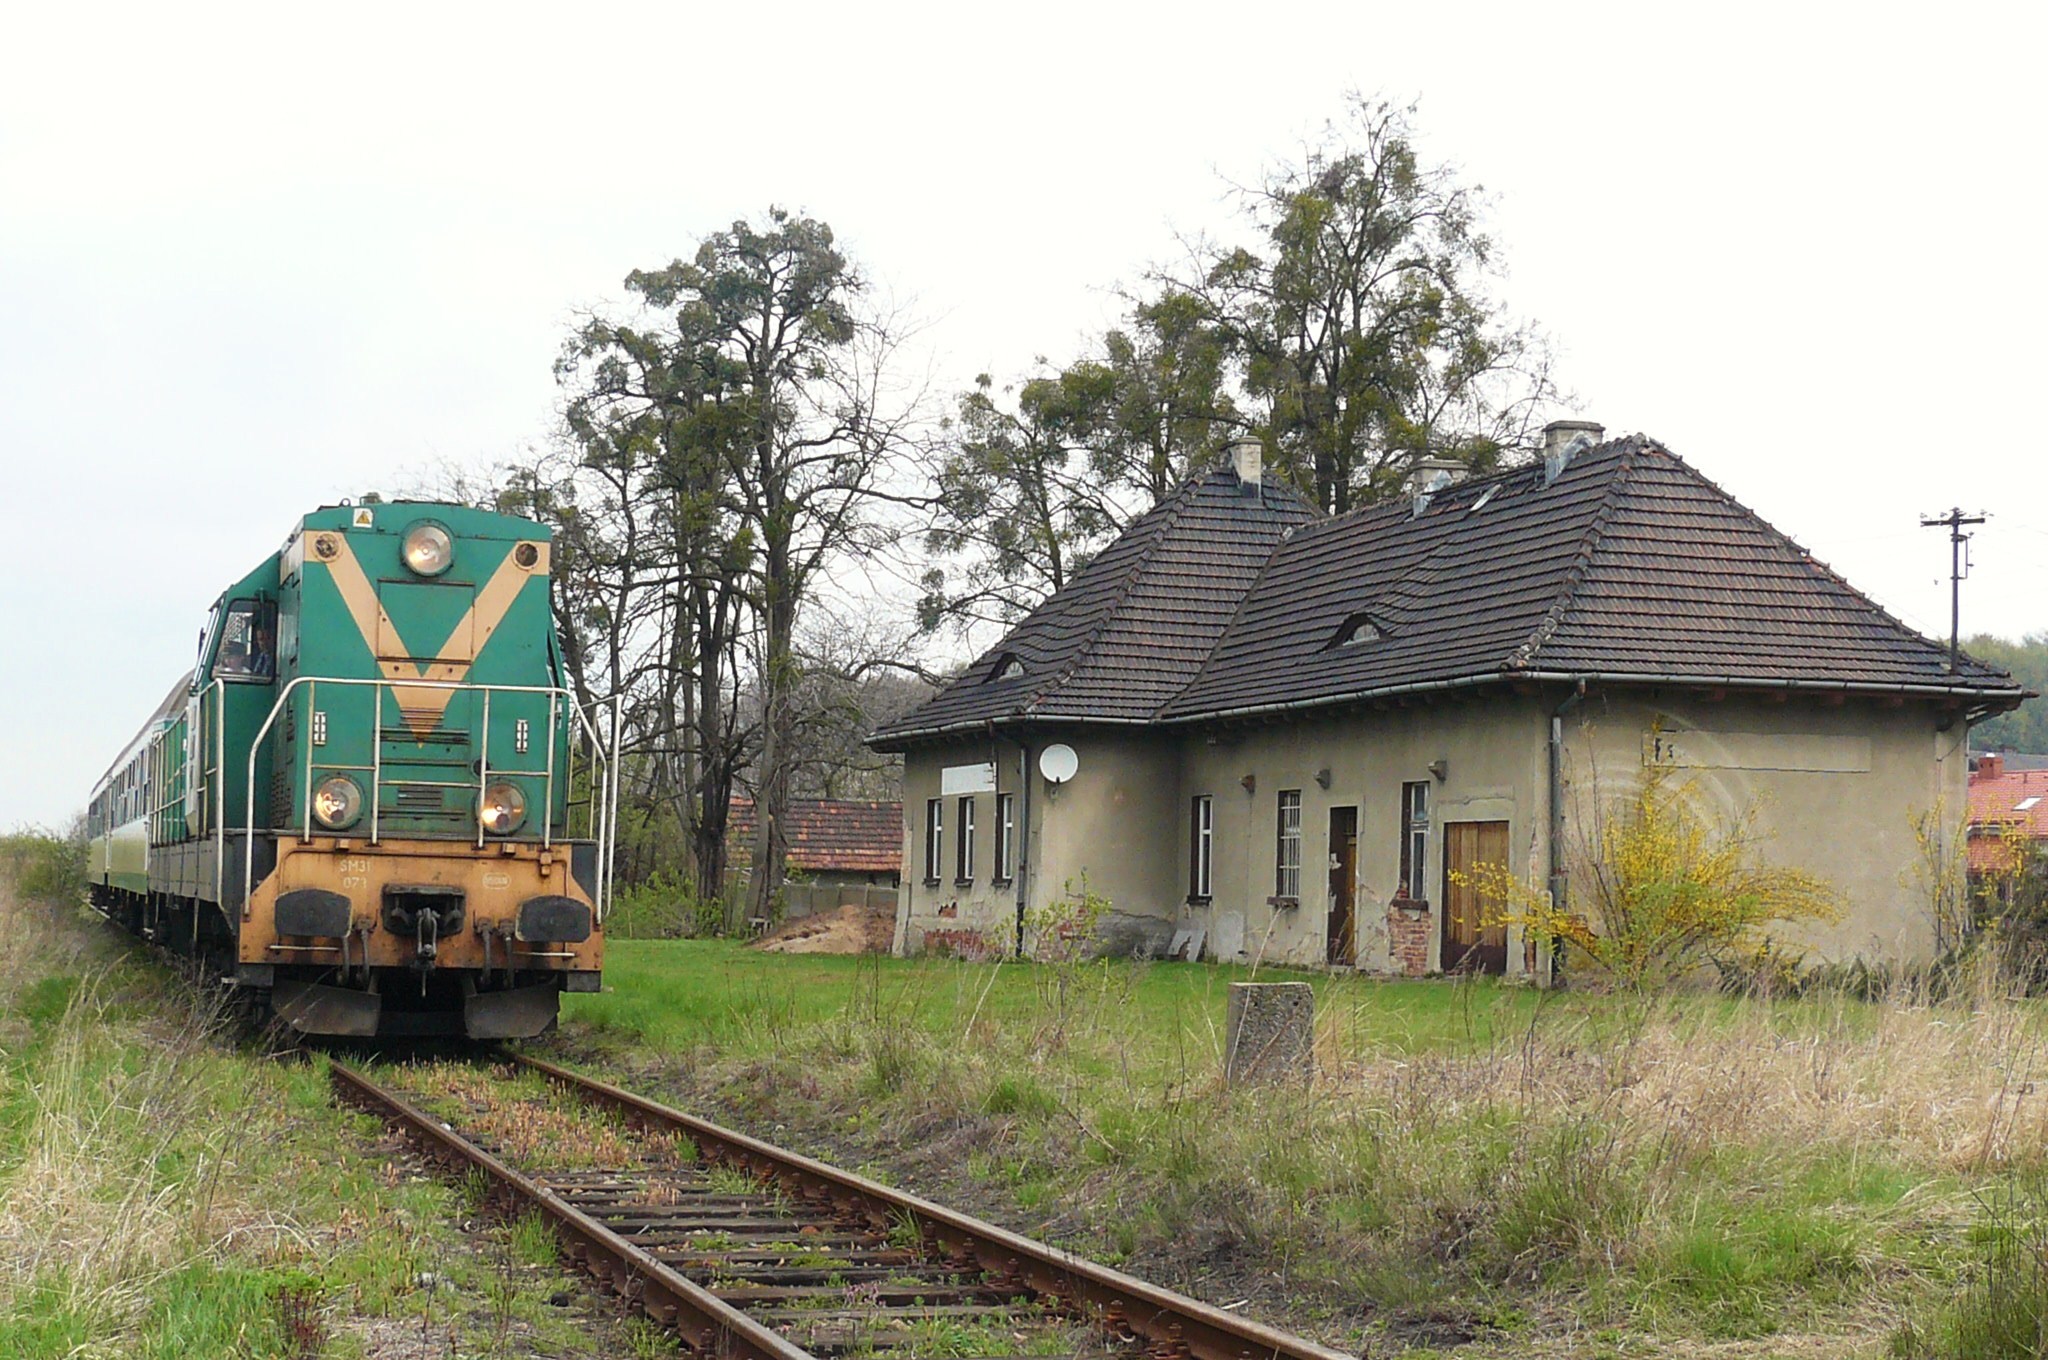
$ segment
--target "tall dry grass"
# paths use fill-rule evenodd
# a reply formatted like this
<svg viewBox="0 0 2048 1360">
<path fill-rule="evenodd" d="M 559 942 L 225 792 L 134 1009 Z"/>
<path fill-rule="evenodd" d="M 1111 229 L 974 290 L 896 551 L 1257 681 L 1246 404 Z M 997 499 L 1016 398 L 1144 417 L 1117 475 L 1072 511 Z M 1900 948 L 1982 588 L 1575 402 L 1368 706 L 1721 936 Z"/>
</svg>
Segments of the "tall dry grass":
<svg viewBox="0 0 2048 1360">
<path fill-rule="evenodd" d="M 726 1093 L 743 1116 L 815 1122 L 833 1138 L 853 1119 L 874 1129 L 879 1153 L 916 1159 L 918 1173 L 1007 1187 L 1031 1217 L 1020 1223 L 1174 1284 L 1225 1275 L 1339 1344 L 1399 1319 L 1546 1317 L 1707 1344 L 1771 1335 L 1827 1347 L 1880 1346 L 1889 1329 L 1941 1299 L 1969 1269 L 1987 1192 L 2048 1159 L 2048 1023 L 1989 966 L 1936 998 L 1902 985 L 1880 1001 L 1827 993 L 1780 999 L 1678 991 L 1644 997 L 1528 993 L 1480 983 L 1403 990 L 1361 979 L 1319 982 L 1318 1072 L 1305 1083 L 1231 1090 L 1223 1084 L 1222 981 L 1190 1005 L 1147 1002 L 1142 967 L 1092 965 L 1057 1002 L 997 1004 L 995 971 L 902 969 L 850 977 L 844 1009 L 810 1026 L 739 1020 L 688 1060 L 697 1093 Z M 1473 1011 L 1459 1039 L 1455 1008 Z"/>
<path fill-rule="evenodd" d="M 235 1136 L 261 1136 L 260 1127 L 238 1128 L 220 1117 L 221 1057 L 212 1041 L 221 1021 L 211 1001 L 193 995 L 164 1023 L 164 1011 L 136 1006 L 118 954 L 83 924 L 0 883 L 0 1011 L 9 1017 L 0 1042 L 0 1084 L 18 1115 L 17 1130 L 0 1145 L 0 1314 L 61 1311 L 95 1332 L 116 1331 L 155 1300 L 166 1277 L 230 1248 L 259 1257 L 302 1236 L 293 1224 L 224 1195 L 220 1173 L 235 1155 Z"/>
<path fill-rule="evenodd" d="M 1688 995 L 1666 999 L 1632 1022 L 1578 1004 L 1541 1011 L 1525 1032 L 1475 1051 L 1419 1055 L 1352 1047 L 1339 1036 L 1341 1018 L 1332 1017 L 1319 1042 L 1325 1066 L 1312 1100 L 1388 1111 L 1421 1128 L 1484 1111 L 1505 1111 L 1530 1121 L 1596 1115 L 1626 1138 L 1678 1158 L 1690 1150 L 1776 1140 L 1797 1145 L 1878 1154 L 1933 1171 L 1975 1174 L 2041 1158 L 2048 1143 L 2048 1030 L 2039 1004 L 2011 995 L 1992 975 L 1956 999 L 1932 1003 L 1905 988 L 1879 1003 L 1829 996 L 1777 1003 Z"/>
</svg>

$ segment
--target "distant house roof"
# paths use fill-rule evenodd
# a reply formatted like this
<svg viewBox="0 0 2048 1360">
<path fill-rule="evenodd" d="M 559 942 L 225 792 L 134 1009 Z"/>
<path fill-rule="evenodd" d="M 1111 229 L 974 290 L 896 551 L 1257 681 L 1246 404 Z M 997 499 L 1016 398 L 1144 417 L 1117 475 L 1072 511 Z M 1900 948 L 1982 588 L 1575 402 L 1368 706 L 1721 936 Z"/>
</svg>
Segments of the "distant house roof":
<svg viewBox="0 0 2048 1360">
<path fill-rule="evenodd" d="M 803 872 L 899 873 L 903 827 L 900 801 L 818 800 L 792 800 L 787 816 L 788 866 Z M 728 818 L 728 838 L 744 861 L 749 855 L 758 831 L 754 800 L 737 796 L 731 800 Z"/>
<path fill-rule="evenodd" d="M 2017 752 L 1989 753 L 2001 762 L 2004 771 L 2037 771 L 2048 770 L 2048 755 Z"/>
<path fill-rule="evenodd" d="M 1978 769 L 1970 777 L 1968 856 L 1971 873 L 2012 869 L 2024 842 L 2048 839 L 2048 770 L 2013 770 L 1997 756 L 1979 759 Z"/>
<path fill-rule="evenodd" d="M 1440 488 L 1421 505 L 1408 497 L 1325 520 L 1291 495 L 1236 501 L 1236 477 L 1223 469 L 1196 480 L 1131 527 L 1076 579 L 931 701 L 875 735 L 885 750 L 962 726 L 1030 719 L 1193 722 L 1400 693 L 1500 681 L 1577 679 L 1913 694 L 2009 708 L 2026 693 L 2008 674 L 1968 658 L 1950 673 L 1946 648 L 1908 628 L 1659 443 L 1632 435 L 1578 453 L 1553 480 L 1540 463 Z M 1021 678 L 990 681 L 1011 654 L 1028 661 Z"/>
</svg>

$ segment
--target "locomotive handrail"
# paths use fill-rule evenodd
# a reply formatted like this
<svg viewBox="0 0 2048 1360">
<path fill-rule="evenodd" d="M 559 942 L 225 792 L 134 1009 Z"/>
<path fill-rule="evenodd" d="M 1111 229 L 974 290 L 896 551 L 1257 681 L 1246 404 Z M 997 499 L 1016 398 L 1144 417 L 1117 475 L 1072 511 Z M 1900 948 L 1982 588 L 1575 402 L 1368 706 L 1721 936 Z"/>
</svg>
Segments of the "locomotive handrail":
<svg viewBox="0 0 2048 1360">
<path fill-rule="evenodd" d="M 215 740 L 215 757 L 209 791 L 213 794 L 214 809 L 213 826 L 216 844 L 216 859 L 213 883 L 216 895 L 224 893 L 225 853 L 225 717 L 224 703 L 225 682 L 217 676 L 209 687 L 214 691 L 215 713 L 212 726 Z M 203 690 L 198 713 L 202 731 L 195 736 L 204 748 L 205 701 Z"/>
<path fill-rule="evenodd" d="M 242 892 L 242 919 L 251 916 L 255 830 L 256 763 L 264 742 L 293 691 L 305 684 L 312 693 L 320 683 L 372 688 L 376 691 L 372 738 L 371 843 L 376 843 L 379 794 L 381 790 L 382 690 L 397 687 L 476 692 L 485 694 L 485 751 L 488 747 L 488 704 L 491 691 L 549 696 L 549 746 L 545 796 L 544 836 L 552 836 L 554 700 L 564 700 L 603 766 L 602 800 L 593 811 L 593 838 L 597 843 L 598 858 L 594 913 L 600 922 L 607 913 L 612 880 L 609 861 L 615 840 L 616 801 L 619 788 L 616 753 L 619 718 L 617 696 L 612 699 L 612 744 L 608 749 L 594 724 L 567 687 L 493 684 L 421 679 L 297 676 L 281 687 L 271 709 L 251 741 L 247 765 Z M 300 834 L 302 841 L 311 837 L 311 773 L 314 764 L 308 744 L 305 817 Z M 479 792 L 487 785 L 488 765 L 481 762 Z M 216 884 L 224 867 L 224 849 L 217 852 Z M 221 830 L 224 844 L 224 815 Z"/>
</svg>

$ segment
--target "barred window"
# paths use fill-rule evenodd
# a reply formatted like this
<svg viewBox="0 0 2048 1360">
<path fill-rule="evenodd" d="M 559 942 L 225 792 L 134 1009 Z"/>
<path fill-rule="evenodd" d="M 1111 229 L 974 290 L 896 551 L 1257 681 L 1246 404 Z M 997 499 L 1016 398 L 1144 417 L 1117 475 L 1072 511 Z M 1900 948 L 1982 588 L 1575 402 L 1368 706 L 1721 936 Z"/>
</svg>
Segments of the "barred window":
<svg viewBox="0 0 2048 1360">
<path fill-rule="evenodd" d="M 961 884 L 968 883 L 973 878 L 975 826 L 975 799 L 971 796 L 964 796 L 959 799 L 959 813 L 958 817 L 956 879 Z"/>
<path fill-rule="evenodd" d="M 1400 896 L 1415 901 L 1426 901 L 1428 887 L 1423 877 L 1427 872 L 1429 824 L 1429 802 L 1430 784 L 1426 781 L 1404 783 L 1402 787 L 1402 834 L 1400 856 Z"/>
<path fill-rule="evenodd" d="M 1191 849 L 1189 897 L 1206 899 L 1212 896 L 1214 821 L 1213 798 L 1207 794 L 1192 799 L 1191 816 Z"/>
<path fill-rule="evenodd" d="M 1298 900 L 1300 895 L 1301 837 L 1301 794 L 1299 790 L 1281 790 L 1278 796 L 1276 873 L 1276 896 L 1282 899 Z"/>
<path fill-rule="evenodd" d="M 1003 793 L 996 796 L 996 836 L 993 878 L 999 881 L 1010 881 L 1014 874 L 1014 806 L 1015 794 Z"/>
</svg>

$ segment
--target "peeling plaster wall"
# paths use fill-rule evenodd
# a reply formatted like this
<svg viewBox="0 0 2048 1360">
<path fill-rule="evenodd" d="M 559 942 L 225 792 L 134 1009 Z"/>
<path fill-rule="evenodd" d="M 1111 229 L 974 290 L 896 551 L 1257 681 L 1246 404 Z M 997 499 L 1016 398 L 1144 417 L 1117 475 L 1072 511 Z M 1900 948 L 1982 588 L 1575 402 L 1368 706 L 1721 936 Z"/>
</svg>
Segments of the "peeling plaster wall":
<svg viewBox="0 0 2048 1360">
<path fill-rule="evenodd" d="M 1173 740 L 1081 730 L 1033 736 L 1030 747 L 1029 821 L 1023 852 L 1027 908 L 1041 908 L 1084 886 L 1110 904 L 1097 926 L 1101 949 L 1117 953 L 1161 953 L 1168 941 L 1176 908 L 1173 817 L 1177 802 L 1178 752 Z M 957 798 L 945 798 L 944 871 L 936 884 L 926 881 L 924 820 L 928 798 L 938 797 L 945 766 L 990 760 L 991 744 L 984 742 L 910 750 L 905 758 L 905 890 L 898 909 L 896 952 L 921 953 L 928 941 L 958 946 L 971 934 L 1012 948 L 1016 931 L 1016 885 L 991 882 L 995 794 L 978 796 L 976 863 L 972 881 L 956 882 Z M 1063 741 L 1077 752 L 1080 767 L 1072 780 L 1053 787 L 1037 771 L 1037 754 L 1052 741 Z M 1018 790 L 1018 744 L 1005 740 L 994 743 L 998 793 Z M 1016 805 L 1022 822 L 1026 799 Z"/>
<path fill-rule="evenodd" d="M 1330 898 L 1330 808 L 1358 808 L 1355 966 L 1374 973 L 1398 972 L 1386 917 L 1399 885 L 1403 782 L 1431 783 L 1431 831 L 1423 879 L 1432 904 L 1441 895 L 1443 827 L 1447 821 L 1507 821 L 1517 872 L 1526 872 L 1544 841 L 1548 710 L 1538 699 L 1495 698 L 1483 703 L 1444 703 L 1193 734 L 1183 747 L 1178 866 L 1182 924 L 1207 929 L 1210 953 L 1221 960 L 1320 965 L 1326 961 Z M 1302 796 L 1302 866 L 1299 906 L 1271 905 L 1276 885 L 1278 793 L 1298 789 Z M 1215 799 L 1215 853 L 1212 900 L 1206 904 L 1187 902 L 1192 798 L 1204 793 Z M 1441 930 L 1431 929 L 1428 967 L 1440 965 Z M 1520 971 L 1522 952 L 1519 939 L 1510 939 L 1509 970 Z M 1444 778 L 1434 778 L 1428 766 L 1444 761 Z M 1322 770 L 1330 772 L 1327 790 L 1316 781 Z"/>
<path fill-rule="evenodd" d="M 1844 895 L 1846 912 L 1841 923 L 1783 930 L 1788 942 L 1823 959 L 1926 959 L 1934 948 L 1933 920 L 1917 880 L 1924 854 L 1915 821 L 1941 807 L 1953 829 L 1967 807 L 1967 741 L 1960 715 L 1940 731 L 1941 715 L 1922 703 L 1888 707 L 1854 698 L 1836 706 L 1801 696 L 1773 702 L 1737 697 L 1714 703 L 1685 692 L 1595 696 L 1566 723 L 1568 845 L 1582 845 L 1602 803 L 1589 792 L 1596 780 L 1609 798 L 1628 794 L 1653 760 L 1693 787 L 1706 806 L 1724 818 L 1738 818 L 1750 806 L 1759 808 L 1760 851 L 1768 860 L 1808 870 L 1829 880 Z"/>
<path fill-rule="evenodd" d="M 1175 929 L 1202 929 L 1210 958 L 1321 966 L 1327 959 L 1331 807 L 1357 808 L 1356 967 L 1379 974 L 1402 971 L 1387 917 L 1399 883 L 1402 783 L 1431 782 L 1426 968 L 1441 968 L 1444 825 L 1460 821 L 1507 821 L 1512 870 L 1536 885 L 1549 875 L 1547 729 L 1562 691 L 1536 696 L 1502 696 L 1220 729 L 1111 734 L 1082 729 L 1033 735 L 1025 871 L 1030 906 L 1041 907 L 1083 883 L 1112 904 L 1099 929 L 1104 951 L 1161 954 Z M 1822 958 L 1924 958 L 1933 948 L 1932 922 L 1912 881 L 1922 854 L 1914 819 L 1939 806 L 1955 820 L 1966 805 L 1967 759 L 1964 727 L 1918 705 L 1779 703 L 1646 691 L 1618 697 L 1593 694 L 1565 723 L 1567 837 L 1583 837 L 1587 807 L 1634 789 L 1646 758 L 1668 761 L 1729 815 L 1759 800 L 1769 856 L 1828 877 L 1848 899 L 1844 922 L 1799 933 L 1793 942 Z M 945 766 L 994 759 L 999 791 L 1018 790 L 1017 744 L 983 741 L 910 751 L 905 760 L 905 868 L 896 951 L 918 953 L 930 943 L 986 938 L 1007 952 L 1015 940 L 1015 886 L 992 883 L 994 795 L 979 795 L 977 869 L 968 884 L 953 881 L 956 799 L 947 799 L 946 871 L 937 885 L 924 882 L 923 816 Z M 1302 792 L 1302 868 L 1298 906 L 1274 905 L 1278 793 L 1284 788 Z M 1214 798 L 1214 858 L 1210 901 L 1190 900 L 1191 798 Z M 1052 791 L 1036 770 L 1036 753 L 1055 739 L 1074 746 L 1081 767 L 1072 782 Z M 1506 960 L 1510 976 L 1524 970 L 1525 942 L 1511 930 Z M 1654 723 L 1664 744 L 1645 750 Z"/>
</svg>

